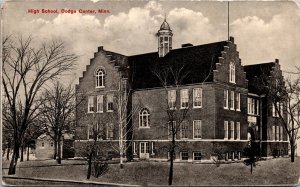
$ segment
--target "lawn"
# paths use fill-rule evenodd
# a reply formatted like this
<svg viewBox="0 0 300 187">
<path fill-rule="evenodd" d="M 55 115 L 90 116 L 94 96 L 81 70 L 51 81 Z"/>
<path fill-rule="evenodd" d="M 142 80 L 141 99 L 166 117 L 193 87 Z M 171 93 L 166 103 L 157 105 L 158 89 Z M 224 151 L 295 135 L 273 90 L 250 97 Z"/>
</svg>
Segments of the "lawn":
<svg viewBox="0 0 300 187">
<path fill-rule="evenodd" d="M 174 185 L 259 185 L 270 185 L 295 184 L 299 183 L 300 169 L 300 158 L 296 158 L 295 163 L 291 163 L 289 158 L 278 158 L 269 160 L 257 162 L 257 166 L 253 170 L 253 174 L 251 175 L 249 166 L 246 166 L 242 163 L 222 164 L 218 167 L 214 164 L 175 163 L 174 170 Z M 148 185 L 167 185 L 168 173 L 168 163 L 164 162 L 143 162 L 136 162 L 126 163 L 124 169 L 120 169 L 118 164 L 109 164 L 109 171 L 104 175 L 98 178 L 91 177 L 91 181 L 114 183 Z M 76 180 L 79 181 L 86 181 L 86 173 L 87 167 L 84 165 L 72 165 L 83 162 L 71 160 L 73 161 L 63 161 L 63 166 L 55 166 L 55 161 L 43 161 L 49 167 L 27 167 L 30 165 L 39 165 L 43 163 L 42 161 L 26 161 L 19 164 L 16 176 L 29 177 Z M 7 169 L 2 169 L 4 176 L 7 172 Z"/>
</svg>

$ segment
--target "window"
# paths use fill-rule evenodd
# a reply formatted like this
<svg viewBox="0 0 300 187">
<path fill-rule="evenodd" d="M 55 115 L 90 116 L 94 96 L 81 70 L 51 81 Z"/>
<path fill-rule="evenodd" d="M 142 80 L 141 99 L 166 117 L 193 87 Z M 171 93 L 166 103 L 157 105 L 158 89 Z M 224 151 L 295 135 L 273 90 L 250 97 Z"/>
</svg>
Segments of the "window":
<svg viewBox="0 0 300 187">
<path fill-rule="evenodd" d="M 283 103 L 280 103 L 280 113 L 282 117 L 283 115 Z"/>
<path fill-rule="evenodd" d="M 194 120 L 193 123 L 193 137 L 194 139 L 198 139 L 202 138 L 202 133 L 201 124 L 201 120 Z"/>
<path fill-rule="evenodd" d="M 224 109 L 228 109 L 228 90 L 224 90 Z"/>
<path fill-rule="evenodd" d="M 247 98 L 247 106 L 248 114 L 259 115 L 259 100 L 252 98 Z"/>
<path fill-rule="evenodd" d="M 201 152 L 193 152 L 193 160 L 201 160 Z"/>
<path fill-rule="evenodd" d="M 141 110 L 139 114 L 139 127 L 149 127 L 149 122 L 150 118 L 149 120 L 150 113 L 148 109 L 145 108 Z"/>
<path fill-rule="evenodd" d="M 236 96 L 236 111 L 240 111 L 240 93 L 237 93 Z"/>
<path fill-rule="evenodd" d="M 196 108 L 201 108 L 202 106 L 202 88 L 196 88 L 194 89 L 193 90 L 193 107 Z"/>
<path fill-rule="evenodd" d="M 231 121 L 230 124 L 230 135 L 232 136 L 229 138 L 233 140 L 234 138 L 234 121 Z"/>
<path fill-rule="evenodd" d="M 229 71 L 229 82 L 234 83 L 235 83 L 235 65 L 232 61 L 229 66 L 230 70 Z"/>
<path fill-rule="evenodd" d="M 234 108 L 235 106 L 234 107 L 235 103 L 234 100 L 235 102 L 235 96 L 234 91 L 231 91 L 230 98 L 230 109 L 233 110 L 234 110 Z"/>
<path fill-rule="evenodd" d="M 133 155 L 136 155 L 137 153 L 137 149 L 136 142 L 133 142 Z"/>
<path fill-rule="evenodd" d="M 180 91 L 181 97 L 181 108 L 185 109 L 186 107 L 187 109 L 189 104 L 187 103 L 189 102 L 188 89 L 184 89 Z"/>
<path fill-rule="evenodd" d="M 88 138 L 89 140 L 93 139 L 94 134 L 94 130 L 92 125 L 88 125 Z"/>
<path fill-rule="evenodd" d="M 188 152 L 180 152 L 181 161 L 182 160 L 188 160 Z"/>
<path fill-rule="evenodd" d="M 176 90 L 169 90 L 168 93 L 168 105 L 170 109 L 175 109 L 176 107 Z"/>
<path fill-rule="evenodd" d="M 240 122 L 237 122 L 236 125 L 236 135 L 237 133 L 236 138 L 238 140 L 240 140 Z"/>
<path fill-rule="evenodd" d="M 283 128 L 284 127 L 280 126 L 280 140 L 283 141 Z"/>
<path fill-rule="evenodd" d="M 232 158 L 230 159 L 234 160 L 235 158 L 235 153 L 236 152 L 232 151 Z"/>
<path fill-rule="evenodd" d="M 52 142 L 50 142 L 50 147 L 53 147 L 54 143 Z"/>
<path fill-rule="evenodd" d="M 112 112 L 113 110 L 113 95 L 107 95 L 107 112 Z"/>
<path fill-rule="evenodd" d="M 168 124 L 168 138 L 171 139 L 172 139 L 172 136 L 174 132 L 175 134 L 175 138 L 176 140 L 177 130 L 176 125 L 176 121 L 169 121 Z"/>
<path fill-rule="evenodd" d="M 41 146 L 44 147 L 44 142 L 43 143 L 42 141 Z"/>
<path fill-rule="evenodd" d="M 279 138 L 279 126 L 276 126 L 276 139 L 278 142 Z"/>
<path fill-rule="evenodd" d="M 155 147 L 154 142 L 151 142 L 151 154 L 154 155 L 155 153 L 154 154 Z"/>
<path fill-rule="evenodd" d="M 105 74 L 103 69 L 99 69 L 98 71 L 97 69 L 96 76 L 96 88 L 99 88 L 104 87 L 105 79 Z"/>
<path fill-rule="evenodd" d="M 113 139 L 113 124 L 112 123 L 108 123 L 107 125 L 107 129 L 105 130 L 107 130 L 106 135 L 107 133 L 107 139 Z"/>
<path fill-rule="evenodd" d="M 88 113 L 90 113 L 94 112 L 94 96 L 89 96 L 88 99 Z"/>
<path fill-rule="evenodd" d="M 99 113 L 103 113 L 103 95 L 98 95 L 97 98 L 97 112 Z"/>
<path fill-rule="evenodd" d="M 241 160 L 241 151 L 238 151 L 238 160 Z"/>
<path fill-rule="evenodd" d="M 228 121 L 224 121 L 224 139 L 227 140 L 228 138 Z"/>
<path fill-rule="evenodd" d="M 273 125 L 272 128 L 272 138 L 275 142 L 276 136 L 276 126 Z"/>
<path fill-rule="evenodd" d="M 275 117 L 279 117 L 279 113 L 278 112 L 279 110 L 282 115 L 283 113 L 283 104 L 278 102 L 276 102 L 276 108 L 274 103 L 273 105 L 272 103 L 272 116 Z"/>
<path fill-rule="evenodd" d="M 182 121 L 181 126 L 180 133 L 180 137 L 183 139 L 187 139 L 188 137 L 188 125 L 187 121 Z"/>
</svg>

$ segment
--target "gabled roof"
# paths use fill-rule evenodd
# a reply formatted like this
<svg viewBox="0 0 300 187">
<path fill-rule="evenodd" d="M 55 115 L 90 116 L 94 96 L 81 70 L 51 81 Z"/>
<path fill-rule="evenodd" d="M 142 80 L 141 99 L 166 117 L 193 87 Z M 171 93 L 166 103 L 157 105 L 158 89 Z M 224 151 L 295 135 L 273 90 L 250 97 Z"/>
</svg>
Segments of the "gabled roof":
<svg viewBox="0 0 300 187">
<path fill-rule="evenodd" d="M 260 94 L 260 92 L 259 90 L 263 88 L 258 88 L 258 85 L 262 85 L 261 83 L 262 81 L 266 81 L 265 79 L 271 75 L 272 68 L 275 67 L 275 62 L 267 62 L 269 63 L 265 63 L 250 65 L 246 65 L 244 66 L 244 70 L 246 73 L 246 78 L 248 81 L 248 88 L 249 92 L 253 93 L 257 93 Z"/>
<path fill-rule="evenodd" d="M 128 60 L 130 68 L 130 77 L 133 82 L 132 83 L 133 89 L 140 89 L 157 87 L 161 87 L 162 85 L 158 78 L 154 74 L 154 72 L 162 71 L 168 67 L 169 67 L 176 71 L 183 68 L 181 72 L 182 77 L 186 77 L 182 80 L 181 84 L 187 84 L 207 82 L 213 82 L 213 73 L 212 73 L 215 68 L 222 51 L 224 50 L 224 46 L 226 46 L 228 41 L 222 41 L 220 42 L 212 43 L 208 44 L 189 47 L 174 49 L 167 54 L 163 57 L 159 58 L 158 52 L 129 56 Z M 168 80 L 168 85 L 175 84 L 170 76 Z"/>
</svg>

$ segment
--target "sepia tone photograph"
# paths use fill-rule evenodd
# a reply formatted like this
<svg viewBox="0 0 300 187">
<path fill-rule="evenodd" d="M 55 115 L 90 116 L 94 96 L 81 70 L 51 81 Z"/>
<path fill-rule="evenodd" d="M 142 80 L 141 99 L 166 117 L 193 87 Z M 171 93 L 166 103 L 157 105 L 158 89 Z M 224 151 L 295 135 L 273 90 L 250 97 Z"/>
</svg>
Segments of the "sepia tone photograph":
<svg viewBox="0 0 300 187">
<path fill-rule="evenodd" d="M 300 86 L 300 16 L 299 1 L 135 1 L 75 0 L 31 0 L 25 1 L 5 0 L 0 2 L 1 8 L 1 106 L 2 186 L 9 186 L 262 186 L 296 186 L 300 184 Z"/>
</svg>

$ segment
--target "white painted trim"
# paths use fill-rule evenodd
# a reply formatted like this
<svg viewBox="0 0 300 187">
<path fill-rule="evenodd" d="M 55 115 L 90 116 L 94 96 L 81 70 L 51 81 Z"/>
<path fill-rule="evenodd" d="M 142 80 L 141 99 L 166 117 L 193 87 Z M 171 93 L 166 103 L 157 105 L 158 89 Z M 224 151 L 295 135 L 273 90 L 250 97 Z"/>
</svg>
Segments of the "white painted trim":
<svg viewBox="0 0 300 187">
<path fill-rule="evenodd" d="M 175 141 L 180 142 L 248 142 L 248 140 L 234 140 L 218 139 L 183 139 L 185 140 L 180 139 L 176 139 Z M 135 141 L 144 142 L 148 141 L 163 142 L 169 142 L 172 140 L 162 139 L 161 140 L 155 139 L 147 139 L 143 140 L 139 139 L 141 140 L 132 140 Z M 119 142 L 119 140 L 97 140 L 97 142 Z M 75 142 L 89 142 L 89 140 L 75 140 Z M 273 141 L 276 142 L 289 142 L 287 141 Z M 268 142 L 270 142 L 269 140 Z M 129 140 L 128 141 L 129 143 Z"/>
</svg>

